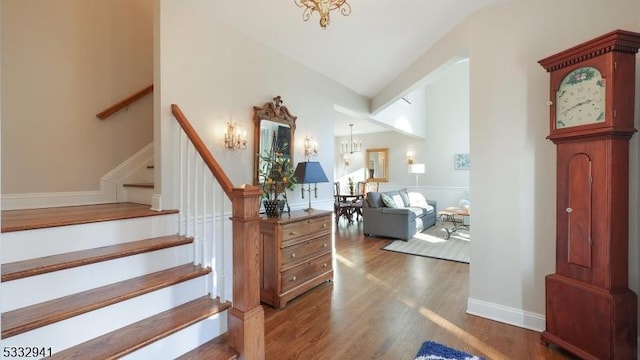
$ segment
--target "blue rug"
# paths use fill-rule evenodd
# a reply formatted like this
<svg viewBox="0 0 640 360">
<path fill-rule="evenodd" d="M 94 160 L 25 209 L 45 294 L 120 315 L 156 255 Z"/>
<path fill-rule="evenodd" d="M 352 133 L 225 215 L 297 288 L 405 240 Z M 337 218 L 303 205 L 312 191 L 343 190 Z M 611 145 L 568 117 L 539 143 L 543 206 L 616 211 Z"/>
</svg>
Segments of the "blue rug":
<svg viewBox="0 0 640 360">
<path fill-rule="evenodd" d="M 422 346 L 416 356 L 414 360 L 484 360 L 484 359 L 458 350 L 450 348 L 444 345 L 431 341 L 426 341 Z"/>
</svg>

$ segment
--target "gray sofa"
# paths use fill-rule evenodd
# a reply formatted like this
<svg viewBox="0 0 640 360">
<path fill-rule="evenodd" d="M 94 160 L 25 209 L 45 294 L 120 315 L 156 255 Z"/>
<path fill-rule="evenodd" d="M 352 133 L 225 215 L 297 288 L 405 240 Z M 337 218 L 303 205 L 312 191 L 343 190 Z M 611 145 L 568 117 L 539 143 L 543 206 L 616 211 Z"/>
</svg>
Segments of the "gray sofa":
<svg viewBox="0 0 640 360">
<path fill-rule="evenodd" d="M 436 201 L 425 200 L 421 193 L 409 192 L 405 189 L 395 191 L 377 192 L 368 192 L 362 206 L 363 218 L 363 231 L 364 235 L 368 236 L 372 235 L 407 240 L 413 237 L 416 233 L 435 225 L 436 221 Z"/>
</svg>

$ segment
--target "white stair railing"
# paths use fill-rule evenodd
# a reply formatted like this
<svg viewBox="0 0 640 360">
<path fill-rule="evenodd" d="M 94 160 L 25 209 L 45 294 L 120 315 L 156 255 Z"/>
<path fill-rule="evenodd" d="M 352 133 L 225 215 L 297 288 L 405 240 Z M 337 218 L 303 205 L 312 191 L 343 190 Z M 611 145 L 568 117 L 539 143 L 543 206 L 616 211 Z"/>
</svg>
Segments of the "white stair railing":
<svg viewBox="0 0 640 360">
<path fill-rule="evenodd" d="M 212 297 L 218 297 L 224 301 L 232 297 L 232 307 L 228 313 L 229 345 L 240 353 L 240 358 L 251 359 L 264 359 L 264 311 L 260 303 L 260 266 L 256 260 L 259 256 L 259 199 L 262 193 L 260 187 L 249 185 L 233 186 L 227 175 L 220 166 L 177 105 L 172 104 L 172 112 L 183 131 L 178 131 L 180 138 L 175 140 L 179 147 L 176 155 L 179 180 L 176 182 L 180 198 L 180 232 L 195 238 L 194 255 L 194 263 L 210 267 L 214 273 L 208 286 Z M 226 280 L 226 274 L 233 274 L 230 281 Z M 230 209 L 229 215 L 225 209 Z"/>
<path fill-rule="evenodd" d="M 194 238 L 194 247 L 193 258 L 194 264 L 210 268 L 212 272 L 211 279 L 208 283 L 206 291 L 210 293 L 212 297 L 219 297 L 223 300 L 229 300 L 227 293 L 225 275 L 233 270 L 226 268 L 227 264 L 225 251 L 231 238 L 229 232 L 228 216 L 225 212 L 225 206 L 228 201 L 221 186 L 207 169 L 204 161 L 183 130 L 178 133 L 179 153 L 177 157 L 179 173 L 178 177 L 179 197 L 179 234 Z"/>
</svg>

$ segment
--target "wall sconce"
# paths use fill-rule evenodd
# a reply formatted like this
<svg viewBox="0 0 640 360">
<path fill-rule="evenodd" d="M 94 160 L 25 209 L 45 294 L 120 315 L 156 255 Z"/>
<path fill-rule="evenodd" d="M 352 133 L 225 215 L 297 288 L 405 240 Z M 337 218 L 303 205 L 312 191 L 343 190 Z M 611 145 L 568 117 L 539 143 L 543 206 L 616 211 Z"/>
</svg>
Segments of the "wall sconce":
<svg viewBox="0 0 640 360">
<path fill-rule="evenodd" d="M 343 161 L 345 166 L 349 166 L 350 165 L 350 161 L 348 156 L 349 155 L 345 154 L 343 156 Z"/>
<path fill-rule="evenodd" d="M 307 136 L 306 136 L 304 140 L 304 155 L 306 158 L 310 158 L 317 155 L 318 151 L 318 147 L 317 142 L 313 141 L 311 137 Z"/>
<path fill-rule="evenodd" d="M 233 122 L 227 122 L 227 128 L 224 137 L 224 148 L 232 150 L 244 150 L 247 148 L 246 131 L 242 130 L 240 125 Z"/>
<path fill-rule="evenodd" d="M 414 153 L 412 151 L 408 151 L 407 154 L 407 162 L 409 165 L 413 164 L 415 160 L 414 157 Z"/>
</svg>

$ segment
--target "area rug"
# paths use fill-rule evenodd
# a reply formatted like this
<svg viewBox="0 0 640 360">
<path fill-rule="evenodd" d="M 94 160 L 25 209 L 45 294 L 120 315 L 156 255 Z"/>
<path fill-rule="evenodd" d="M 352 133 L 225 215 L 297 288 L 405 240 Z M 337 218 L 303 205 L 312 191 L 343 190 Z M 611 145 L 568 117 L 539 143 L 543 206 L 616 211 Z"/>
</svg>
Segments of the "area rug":
<svg viewBox="0 0 640 360">
<path fill-rule="evenodd" d="M 469 254 L 469 248 L 470 234 L 468 230 L 460 230 L 449 237 L 450 238 L 445 241 L 446 233 L 439 221 L 436 225 L 417 234 L 412 238 L 407 241 L 399 240 L 394 241 L 382 248 L 384 250 L 414 255 L 434 258 L 465 263 L 469 263 L 470 259 Z"/>
<path fill-rule="evenodd" d="M 424 343 L 420 349 L 415 358 L 415 360 L 483 360 L 483 358 L 466 353 L 446 346 L 432 341 L 428 341 Z"/>
</svg>

